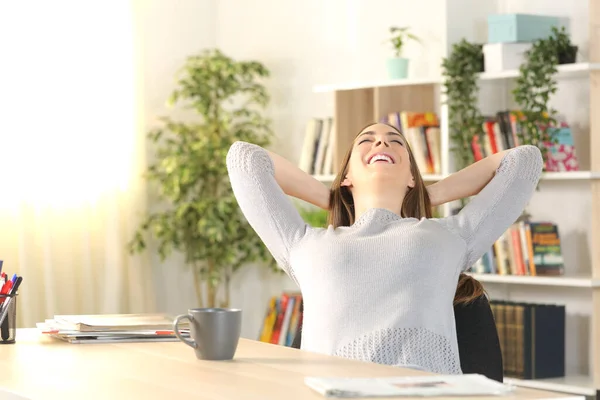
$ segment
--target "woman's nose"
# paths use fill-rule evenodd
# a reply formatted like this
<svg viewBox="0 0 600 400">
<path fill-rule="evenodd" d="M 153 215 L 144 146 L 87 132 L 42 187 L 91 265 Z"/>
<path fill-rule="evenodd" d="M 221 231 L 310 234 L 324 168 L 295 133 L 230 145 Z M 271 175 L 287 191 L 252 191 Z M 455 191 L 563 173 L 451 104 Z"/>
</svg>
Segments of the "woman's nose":
<svg viewBox="0 0 600 400">
<path fill-rule="evenodd" d="M 382 145 L 382 143 L 385 147 L 389 147 L 389 144 L 384 140 L 380 139 L 375 142 L 375 147 L 378 147 Z"/>
</svg>

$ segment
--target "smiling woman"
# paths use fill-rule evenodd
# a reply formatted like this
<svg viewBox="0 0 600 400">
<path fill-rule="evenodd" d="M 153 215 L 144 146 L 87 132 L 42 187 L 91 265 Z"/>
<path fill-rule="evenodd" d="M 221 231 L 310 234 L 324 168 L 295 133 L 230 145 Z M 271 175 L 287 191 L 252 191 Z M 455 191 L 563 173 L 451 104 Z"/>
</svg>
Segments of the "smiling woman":
<svg viewBox="0 0 600 400">
<path fill-rule="evenodd" d="M 429 187 L 425 187 L 408 145 L 400 133 L 384 124 L 373 124 L 360 131 L 347 153 L 331 191 L 286 160 L 251 143 L 237 142 L 229 150 L 227 161 L 232 187 L 243 213 L 269 249 L 280 266 L 300 287 L 304 305 L 302 349 L 390 365 L 408 366 L 433 372 L 453 374 L 461 373 L 453 308 L 453 302 L 461 273 L 471 266 L 518 217 L 532 194 L 542 172 L 542 160 L 539 148 L 524 146 L 491 156 Z M 326 229 L 307 226 L 286 194 L 330 210 L 330 224 Z M 440 204 L 473 194 L 477 194 L 458 215 L 444 218 L 429 218 L 432 204 Z M 374 161 L 378 155 L 385 161 Z"/>
</svg>

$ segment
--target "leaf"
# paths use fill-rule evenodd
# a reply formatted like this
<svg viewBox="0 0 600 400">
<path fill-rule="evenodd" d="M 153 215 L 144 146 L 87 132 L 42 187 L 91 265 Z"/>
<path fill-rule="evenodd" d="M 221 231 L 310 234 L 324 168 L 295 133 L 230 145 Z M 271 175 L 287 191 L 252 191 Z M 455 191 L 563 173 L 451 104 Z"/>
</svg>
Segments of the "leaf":
<svg viewBox="0 0 600 400">
<path fill-rule="evenodd" d="M 263 115 L 271 97 L 263 83 L 270 73 L 264 65 L 256 61 L 237 61 L 216 49 L 208 49 L 188 57 L 176 76 L 176 85 L 168 99 L 170 106 L 189 108 L 194 112 L 195 118 L 178 121 L 165 116 L 158 119 L 159 126 L 147 134 L 151 143 L 152 161 L 144 175 L 149 182 L 158 203 L 155 211 L 150 213 L 135 233 L 127 248 L 133 253 L 147 251 L 149 242 L 155 243 L 161 258 L 169 257 L 174 251 L 183 253 L 187 264 L 193 266 L 203 281 L 217 286 L 228 269 L 237 269 L 251 262 L 261 262 L 271 270 L 274 262 L 267 249 L 241 213 L 229 181 L 225 160 L 228 149 L 235 141 L 242 140 L 268 147 L 272 139 L 271 121 Z M 210 263 L 212 270 L 206 269 Z"/>
</svg>

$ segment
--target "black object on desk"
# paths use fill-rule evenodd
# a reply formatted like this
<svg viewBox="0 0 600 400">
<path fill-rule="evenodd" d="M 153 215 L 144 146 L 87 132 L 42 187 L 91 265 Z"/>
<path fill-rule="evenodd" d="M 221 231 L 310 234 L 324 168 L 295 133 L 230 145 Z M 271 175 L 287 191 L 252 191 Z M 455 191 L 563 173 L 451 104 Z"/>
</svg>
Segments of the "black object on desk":
<svg viewBox="0 0 600 400">
<path fill-rule="evenodd" d="M 16 313 L 18 289 L 22 281 L 22 277 L 18 277 L 9 294 L 0 294 L 0 344 L 11 344 L 15 343 L 16 333 Z"/>
</svg>

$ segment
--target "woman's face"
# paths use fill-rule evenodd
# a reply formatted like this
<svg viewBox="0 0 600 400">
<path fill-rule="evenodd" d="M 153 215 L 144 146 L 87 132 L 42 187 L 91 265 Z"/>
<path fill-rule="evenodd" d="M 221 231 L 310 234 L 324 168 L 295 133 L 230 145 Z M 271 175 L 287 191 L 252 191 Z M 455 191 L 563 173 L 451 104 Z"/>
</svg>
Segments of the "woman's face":
<svg viewBox="0 0 600 400">
<path fill-rule="evenodd" d="M 391 184 L 398 184 L 405 188 L 414 187 L 415 182 L 411 172 L 408 144 L 405 138 L 396 130 L 387 125 L 377 123 L 364 128 L 354 141 L 348 167 L 348 172 L 341 186 L 358 187 L 368 186 L 373 181 L 385 181 Z"/>
</svg>

